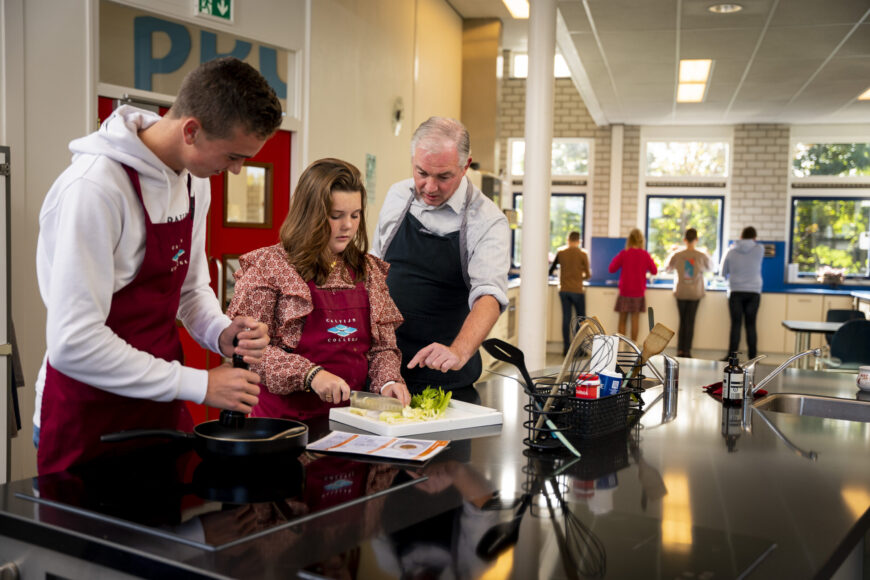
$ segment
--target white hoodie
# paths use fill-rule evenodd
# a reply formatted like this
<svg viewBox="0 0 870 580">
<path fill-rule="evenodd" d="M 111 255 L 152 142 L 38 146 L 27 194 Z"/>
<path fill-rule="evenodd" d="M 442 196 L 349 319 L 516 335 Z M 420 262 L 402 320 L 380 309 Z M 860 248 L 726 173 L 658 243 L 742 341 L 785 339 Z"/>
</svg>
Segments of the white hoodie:
<svg viewBox="0 0 870 580">
<path fill-rule="evenodd" d="M 180 220 L 188 214 L 187 170 L 177 174 L 144 145 L 136 133 L 160 119 L 156 114 L 122 105 L 102 125 L 97 132 L 71 142 L 72 162 L 51 187 L 42 206 L 37 251 L 37 274 L 41 296 L 47 308 L 46 339 L 48 348 L 37 378 L 34 424 L 39 426 L 47 359 L 59 371 L 86 384 L 123 396 L 164 401 L 179 399 L 202 403 L 207 389 L 207 372 L 164 361 L 129 345 L 106 326 L 113 294 L 130 283 L 139 271 L 144 256 L 145 228 L 142 207 L 120 162 L 128 165 L 139 173 L 144 203 L 152 223 Z M 209 285 L 209 273 L 204 247 L 210 192 L 208 179 L 192 178 L 191 189 L 196 199 L 189 270 L 182 288 L 178 316 L 194 339 L 206 348 L 219 353 L 218 336 L 230 324 Z"/>
</svg>

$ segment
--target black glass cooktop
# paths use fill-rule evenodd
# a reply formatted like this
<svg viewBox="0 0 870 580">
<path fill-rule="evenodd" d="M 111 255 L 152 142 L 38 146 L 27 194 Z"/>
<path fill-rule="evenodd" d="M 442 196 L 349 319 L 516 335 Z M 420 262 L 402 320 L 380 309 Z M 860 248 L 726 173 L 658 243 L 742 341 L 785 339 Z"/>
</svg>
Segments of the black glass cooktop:
<svg viewBox="0 0 870 580">
<path fill-rule="evenodd" d="M 167 446 L 157 446 L 122 458 L 70 471 L 34 478 L 34 493 L 17 496 L 54 509 L 40 509 L 40 518 L 50 523 L 52 518 L 66 521 L 73 514 L 113 525 L 118 525 L 207 550 L 218 550 L 359 504 L 398 489 L 416 484 L 419 480 L 395 479 L 399 466 L 387 463 L 370 463 L 343 456 L 295 454 L 245 460 L 202 460 L 194 453 Z"/>
</svg>

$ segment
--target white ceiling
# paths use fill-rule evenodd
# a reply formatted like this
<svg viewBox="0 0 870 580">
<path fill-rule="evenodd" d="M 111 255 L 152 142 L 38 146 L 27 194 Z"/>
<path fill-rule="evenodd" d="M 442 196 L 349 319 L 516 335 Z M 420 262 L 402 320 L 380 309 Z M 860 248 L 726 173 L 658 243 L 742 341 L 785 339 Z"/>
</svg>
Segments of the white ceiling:
<svg viewBox="0 0 870 580">
<path fill-rule="evenodd" d="M 857 102 L 857 97 L 870 87 L 870 0 L 730 0 L 745 6 L 736 14 L 715 14 L 706 10 L 715 0 L 559 0 L 559 49 L 566 58 L 582 97 L 599 124 L 616 123 L 651 125 L 762 123 L 870 123 L 870 101 Z M 513 20 L 500 0 L 447 0 L 463 18 L 495 17 L 503 20 L 503 48 L 524 52 L 527 47 L 527 21 Z M 713 68 L 704 102 L 696 104 L 675 104 L 678 60 L 713 58 Z"/>
</svg>

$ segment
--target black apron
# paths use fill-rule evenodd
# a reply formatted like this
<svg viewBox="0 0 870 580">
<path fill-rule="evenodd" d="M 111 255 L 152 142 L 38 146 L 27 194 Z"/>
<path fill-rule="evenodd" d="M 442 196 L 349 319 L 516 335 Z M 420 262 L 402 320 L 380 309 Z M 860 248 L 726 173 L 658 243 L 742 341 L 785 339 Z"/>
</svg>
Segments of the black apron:
<svg viewBox="0 0 870 580">
<path fill-rule="evenodd" d="M 402 353 L 402 375 L 411 393 L 419 393 L 428 386 L 440 386 L 445 390 L 454 390 L 473 385 L 483 371 L 480 353 L 475 353 L 461 370 L 443 373 L 439 370 L 416 367 L 408 370 L 407 364 L 422 348 L 436 342 L 449 346 L 457 336 L 470 311 L 468 304 L 470 284 L 467 272 L 467 255 L 466 242 L 467 214 L 473 192 L 472 185 L 468 183 L 460 230 L 443 236 L 430 232 L 408 211 L 415 196 L 413 192 L 396 229 L 384 246 L 384 258 L 390 265 L 387 281 L 390 294 L 404 318 L 404 322 L 396 331 L 397 344 Z"/>
</svg>

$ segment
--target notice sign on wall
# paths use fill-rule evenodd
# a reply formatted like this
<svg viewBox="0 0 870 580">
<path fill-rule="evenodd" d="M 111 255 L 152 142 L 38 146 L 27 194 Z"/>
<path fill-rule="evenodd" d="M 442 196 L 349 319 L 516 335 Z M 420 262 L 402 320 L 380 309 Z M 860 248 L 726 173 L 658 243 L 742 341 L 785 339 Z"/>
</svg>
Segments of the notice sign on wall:
<svg viewBox="0 0 870 580">
<path fill-rule="evenodd" d="M 197 15 L 202 16 L 214 17 L 222 21 L 229 22 L 233 22 L 232 13 L 232 0 L 195 0 L 197 5 Z"/>
</svg>

